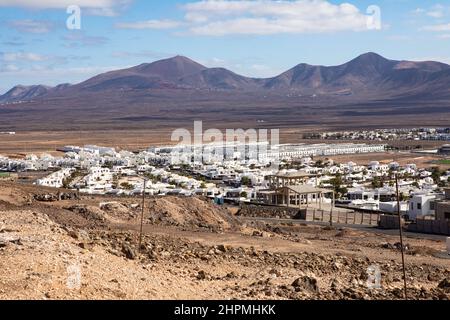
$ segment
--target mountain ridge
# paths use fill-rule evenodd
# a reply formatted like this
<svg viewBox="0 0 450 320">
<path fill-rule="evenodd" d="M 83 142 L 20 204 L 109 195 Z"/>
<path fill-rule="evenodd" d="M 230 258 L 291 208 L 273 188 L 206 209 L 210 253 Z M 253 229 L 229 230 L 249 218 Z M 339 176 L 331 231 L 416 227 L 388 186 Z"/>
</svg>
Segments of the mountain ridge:
<svg viewBox="0 0 450 320">
<path fill-rule="evenodd" d="M 441 83 L 449 80 L 450 66 L 441 62 L 427 61 L 419 62 L 403 60 L 390 60 L 374 52 L 370 52 L 361 55 L 343 64 L 336 66 L 313 65 L 302 63 L 276 76 L 269 78 L 258 78 L 246 77 L 224 68 L 209 68 L 184 56 L 178 56 L 149 63 L 144 63 L 133 67 L 100 74 L 80 83 L 72 85 L 64 84 L 52 88 L 44 85 L 22 86 L 16 86 L 0 97 L 0 104 L 27 101 L 87 93 L 101 94 L 110 91 L 144 91 L 160 89 L 188 90 L 275 92 L 294 92 L 301 95 L 395 95 L 409 94 L 420 95 L 421 92 L 438 96 L 450 96 L 450 90 Z"/>
</svg>

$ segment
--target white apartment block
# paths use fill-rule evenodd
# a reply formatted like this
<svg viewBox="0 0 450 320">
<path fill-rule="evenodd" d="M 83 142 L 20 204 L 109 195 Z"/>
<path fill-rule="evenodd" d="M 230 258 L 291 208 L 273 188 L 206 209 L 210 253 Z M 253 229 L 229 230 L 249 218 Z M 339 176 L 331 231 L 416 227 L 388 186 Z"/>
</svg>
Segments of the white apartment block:
<svg viewBox="0 0 450 320">
<path fill-rule="evenodd" d="M 437 199 L 437 195 L 432 193 L 418 193 L 414 194 L 410 200 L 408 209 L 407 214 L 410 220 L 414 221 L 418 218 L 421 218 L 427 216 L 435 216 L 435 203 Z"/>
<path fill-rule="evenodd" d="M 285 144 L 283 145 L 279 145 L 278 148 L 279 156 L 281 160 L 307 157 L 316 156 L 322 156 L 343 155 L 347 154 L 370 153 L 383 152 L 385 149 L 385 145 L 377 145 L 355 144 L 315 144 L 311 145 L 305 144 Z"/>
<path fill-rule="evenodd" d="M 57 188 L 62 188 L 64 184 L 64 181 L 71 176 L 71 175 L 75 170 L 71 168 L 66 168 L 59 171 L 55 172 L 44 178 L 37 180 L 36 184 L 42 186 Z"/>
</svg>

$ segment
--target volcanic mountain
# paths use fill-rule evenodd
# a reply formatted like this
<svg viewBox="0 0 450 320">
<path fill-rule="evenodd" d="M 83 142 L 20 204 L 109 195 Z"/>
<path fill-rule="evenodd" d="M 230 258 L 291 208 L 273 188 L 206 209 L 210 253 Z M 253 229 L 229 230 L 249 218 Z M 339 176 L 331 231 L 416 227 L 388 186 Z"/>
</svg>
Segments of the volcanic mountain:
<svg viewBox="0 0 450 320">
<path fill-rule="evenodd" d="M 351 61 L 342 65 L 329 67 L 321 66 L 314 66 L 306 64 L 301 64 L 289 70 L 282 74 L 267 81 L 264 87 L 273 90 L 296 90 L 306 94 L 345 94 L 358 95 L 372 93 L 389 94 L 394 91 L 398 94 L 403 91 L 409 91 L 424 85 L 433 78 L 433 76 L 444 70 L 449 70 L 450 66 L 439 62 L 419 62 L 399 61 L 389 60 L 375 53 L 368 53 L 358 57 Z"/>
<path fill-rule="evenodd" d="M 300 95 L 343 96 L 379 98 L 417 96 L 450 97 L 449 81 L 450 75 L 450 65 L 431 61 L 423 62 L 401 61 L 389 60 L 375 53 L 366 53 L 344 64 L 337 66 L 318 66 L 301 64 L 273 78 L 261 79 L 245 77 L 223 68 L 208 68 L 188 58 L 181 56 L 149 63 L 145 63 L 131 68 L 108 72 L 94 77 L 76 85 L 63 85 L 53 88 L 40 85 L 27 87 L 19 86 L 12 89 L 0 98 L 0 103 L 50 99 L 54 97 L 77 96 L 88 94 L 92 97 L 105 95 L 111 91 L 129 94 L 167 89 L 183 91 L 230 92 L 247 92 L 267 94 L 284 94 L 293 92 Z"/>
</svg>

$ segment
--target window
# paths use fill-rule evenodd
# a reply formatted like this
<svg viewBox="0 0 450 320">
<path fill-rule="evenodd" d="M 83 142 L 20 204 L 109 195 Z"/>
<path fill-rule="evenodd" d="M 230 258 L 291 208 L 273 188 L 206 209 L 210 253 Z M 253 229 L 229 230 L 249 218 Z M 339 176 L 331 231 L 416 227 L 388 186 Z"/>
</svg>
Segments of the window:
<svg viewBox="0 0 450 320">
<path fill-rule="evenodd" d="M 418 202 L 417 207 L 418 210 L 422 210 L 422 205 L 423 204 L 419 203 Z"/>
<path fill-rule="evenodd" d="M 444 215 L 444 219 L 450 221 L 450 212 L 445 212 Z"/>
</svg>

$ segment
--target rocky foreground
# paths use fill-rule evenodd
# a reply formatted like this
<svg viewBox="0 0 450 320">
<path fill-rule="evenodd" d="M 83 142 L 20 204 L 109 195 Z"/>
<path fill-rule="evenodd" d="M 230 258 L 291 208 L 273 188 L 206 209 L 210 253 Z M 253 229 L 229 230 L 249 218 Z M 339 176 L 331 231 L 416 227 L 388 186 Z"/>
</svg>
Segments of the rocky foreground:
<svg viewBox="0 0 450 320">
<path fill-rule="evenodd" d="M 201 199 L 191 200 L 173 198 L 149 201 L 142 244 L 138 249 L 138 199 L 118 199 L 113 203 L 102 199 L 90 198 L 47 202 L 37 201 L 31 190 L 15 186 L 17 192 L 12 193 L 3 187 L 0 196 L 0 299 L 321 299 L 403 299 L 403 279 L 396 237 L 329 228 L 280 224 L 275 226 L 244 223 Z M 450 260 L 441 257 L 444 244 L 440 241 L 408 239 L 407 276 L 409 299 L 450 299 Z M 194 204 L 198 209 L 190 220 L 178 215 Z M 380 270 L 379 284 L 373 276 L 373 270 Z M 203 209 L 208 211 L 207 219 L 202 221 Z M 196 225 L 194 217 L 202 222 Z"/>
</svg>

